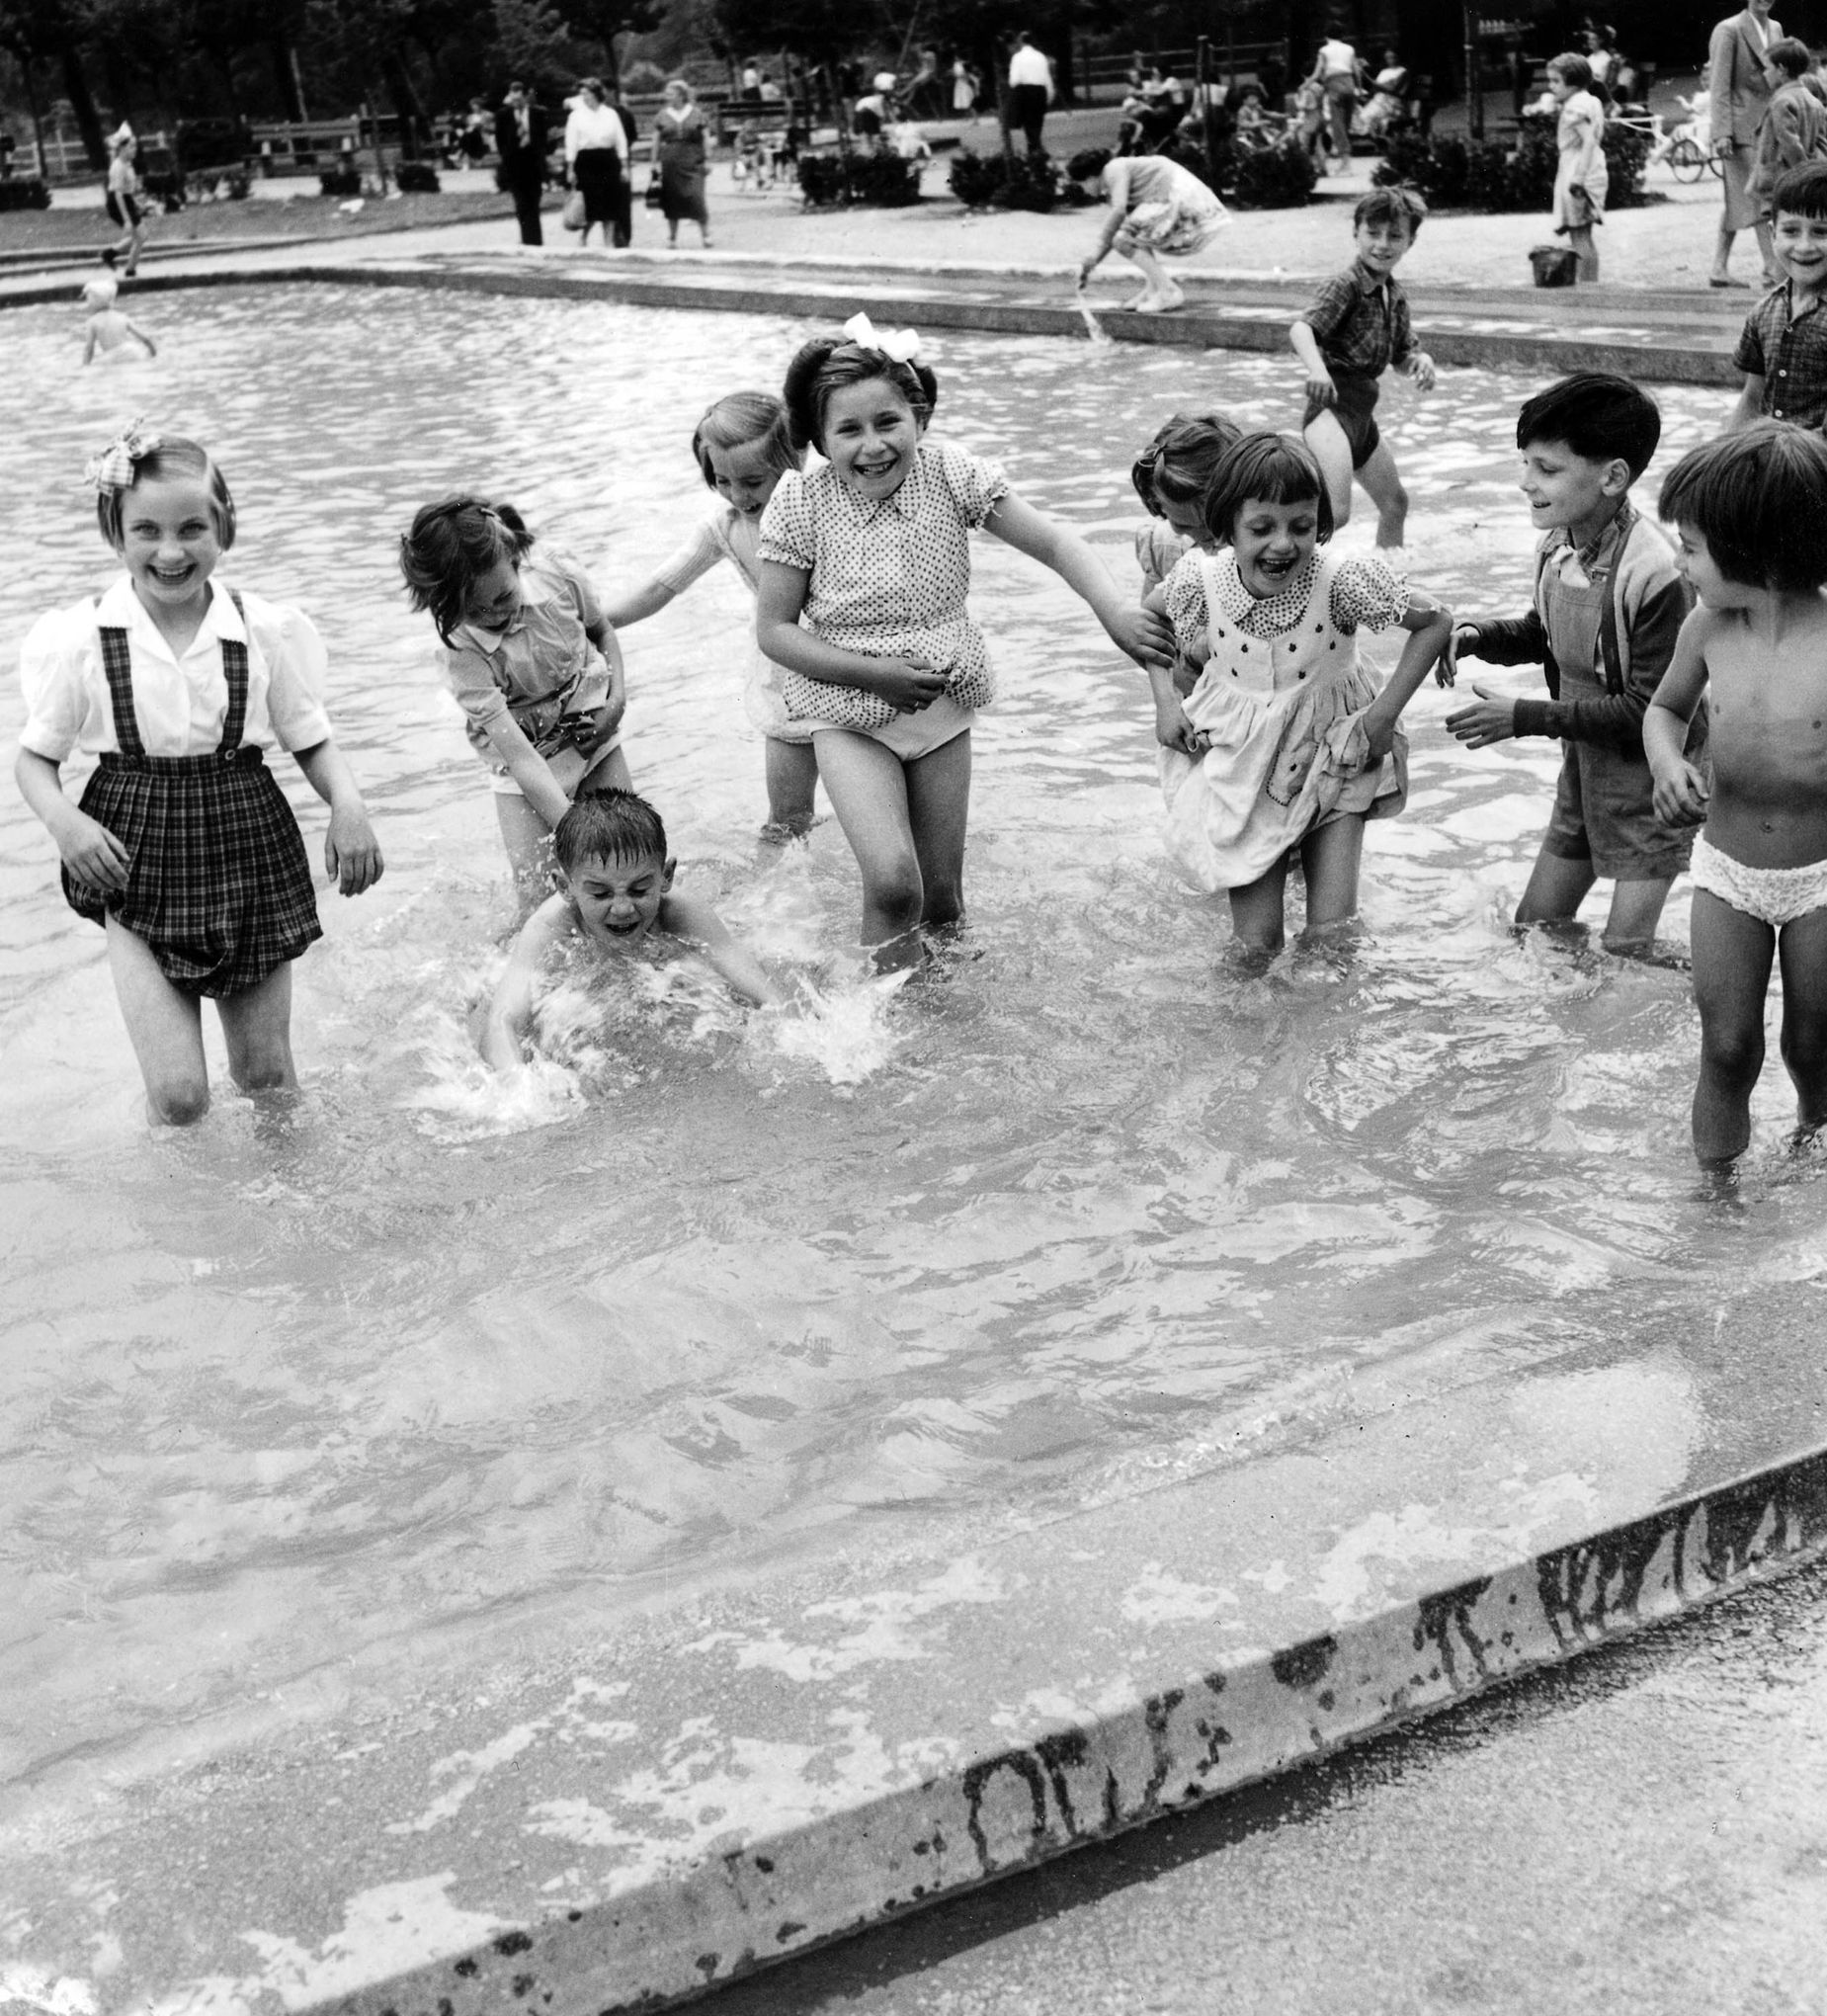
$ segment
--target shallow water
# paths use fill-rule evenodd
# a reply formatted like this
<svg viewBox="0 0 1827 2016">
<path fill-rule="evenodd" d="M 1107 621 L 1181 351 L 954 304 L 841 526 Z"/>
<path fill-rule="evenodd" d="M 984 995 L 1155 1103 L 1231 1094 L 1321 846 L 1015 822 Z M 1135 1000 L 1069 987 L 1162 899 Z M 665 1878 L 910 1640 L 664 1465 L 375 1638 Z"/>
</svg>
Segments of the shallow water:
<svg viewBox="0 0 1827 2016">
<path fill-rule="evenodd" d="M 1697 1037 L 1685 976 L 1504 930 L 1546 814 L 1553 745 L 1460 751 L 1432 689 L 1411 710 L 1415 791 L 1407 816 L 1370 829 L 1363 944 L 1350 959 L 1289 958 L 1255 982 L 1222 971 L 1223 904 L 1180 888 L 1160 858 L 1148 691 L 1051 576 L 985 541 L 974 599 L 1007 698 L 977 735 L 966 933 L 931 972 L 898 991 L 858 971 L 856 873 L 833 822 L 782 864 L 755 866 L 762 764 L 739 714 L 748 604 L 727 569 L 627 636 L 632 773 L 665 811 L 683 867 L 801 995 L 796 1015 L 744 1019 L 709 989 L 651 977 L 569 987 L 550 1018 L 552 1061 L 508 1100 L 469 1055 L 464 1016 L 497 962 L 508 901 L 490 802 L 394 576 L 393 542 L 417 503 L 456 486 L 508 498 L 616 584 L 642 575 L 706 504 L 685 443 L 708 395 L 779 378 L 796 323 L 362 289 L 159 295 L 157 364 L 79 375 L 74 320 L 43 309 L 9 316 L 7 529 L 23 585 L 0 616 L 8 667 L 31 617 L 108 577 L 78 471 L 118 419 L 141 409 L 216 449 L 241 507 L 232 577 L 310 608 L 332 648 L 332 710 L 387 849 L 387 879 L 360 902 L 323 897 L 328 939 L 299 966 L 295 1025 L 307 1092 L 289 1113 L 230 1098 L 193 1134 L 150 1136 L 96 933 L 62 907 L 50 845 L 10 790 L 0 795 L 0 1248 L 9 1349 L 0 1415 L 0 1688 L 13 1711 L 4 1773 L 33 1777 L 62 1759 L 111 1769 L 216 1713 L 295 1692 L 375 1647 L 592 1587 L 725 1573 L 757 1554 L 934 1516 L 1018 1519 L 1313 1421 L 1377 1367 L 1441 1379 L 1574 1348 L 1653 1309 L 1702 1323 L 1738 1285 L 1815 1276 L 1827 1262 L 1814 1165 L 1782 1156 L 1786 1084 L 1767 1074 L 1745 1212 L 1727 1218 L 1695 1203 L 1685 1128 Z M 1297 419 L 1298 377 L 1284 361 L 994 338 L 942 339 L 940 426 L 1130 565 L 1128 460 L 1167 412 L 1221 403 L 1254 424 Z M 1469 614 L 1523 607 L 1533 542 L 1513 488 L 1512 414 L 1531 384 L 1467 371 L 1425 400 L 1392 388 L 1385 423 L 1415 496 L 1414 577 Z M 1717 424 L 1717 394 L 1667 391 L 1667 457 Z M 16 735 L 21 703 L 9 672 L 0 734 Z M 322 816 L 294 788 L 313 853 Z"/>
</svg>

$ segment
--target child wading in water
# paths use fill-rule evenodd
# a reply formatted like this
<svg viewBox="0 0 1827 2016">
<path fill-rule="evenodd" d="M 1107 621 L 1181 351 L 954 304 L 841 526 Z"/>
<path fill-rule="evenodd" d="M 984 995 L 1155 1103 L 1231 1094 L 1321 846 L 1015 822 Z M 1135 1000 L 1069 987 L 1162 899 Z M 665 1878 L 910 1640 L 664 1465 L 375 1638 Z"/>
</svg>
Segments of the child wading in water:
<svg viewBox="0 0 1827 2016">
<path fill-rule="evenodd" d="M 1228 550 L 1188 552 L 1152 600 L 1166 608 L 1184 655 L 1204 667 L 1184 704 L 1169 671 L 1151 667 L 1169 853 L 1201 888 L 1228 891 L 1237 945 L 1256 957 L 1278 953 L 1285 941 L 1284 893 L 1289 856 L 1298 847 L 1306 880 L 1308 935 L 1344 924 L 1355 914 L 1365 820 L 1398 813 L 1406 799 L 1406 744 L 1397 719 L 1432 666 L 1440 662 L 1451 635 L 1451 615 L 1378 556 L 1343 559 L 1327 546 L 1332 522 L 1325 481 L 1312 453 L 1291 436 L 1247 434 L 1222 458 L 1205 497 L 1208 538 Z M 1358 661 L 1357 631 L 1395 625 L 1410 632 L 1386 687 Z"/>
<path fill-rule="evenodd" d="M 142 346 L 145 356 L 157 357 L 156 343 L 117 305 L 118 284 L 112 275 L 104 274 L 85 282 L 80 296 L 87 317 L 82 365 L 86 367 L 99 356 L 105 361 L 140 355 L 133 345 Z"/>
<path fill-rule="evenodd" d="M 783 474 L 802 467 L 804 456 L 789 440 L 785 407 L 777 397 L 761 392 L 738 392 L 717 400 L 703 416 L 692 438 L 692 452 L 706 484 L 723 502 L 703 520 L 693 536 L 647 582 L 609 603 L 604 614 L 613 630 L 621 630 L 657 612 L 723 558 L 730 561 L 753 596 L 760 586 L 759 532 L 761 517 Z M 764 736 L 769 816 L 765 839 L 800 837 L 811 828 L 818 771 L 810 723 L 790 721 L 782 695 L 782 671 L 754 651 L 743 691 L 746 715 Z"/>
<path fill-rule="evenodd" d="M 795 441 L 819 447 L 829 465 L 783 478 L 763 518 L 758 638 L 765 656 L 788 669 L 784 692 L 789 716 L 813 725 L 821 777 L 863 873 L 863 940 L 883 967 L 906 967 L 921 957 L 920 930 L 960 918 L 972 720 L 995 692 L 982 637 L 966 611 L 970 530 L 984 529 L 1053 569 L 1090 606 L 1114 641 L 1138 663 L 1168 665 L 1166 627 L 1125 602 L 1090 546 L 1016 497 L 999 466 L 925 437 L 938 387 L 910 330 L 879 339 L 865 316 L 802 348 L 789 368 L 784 395 Z"/>
<path fill-rule="evenodd" d="M 480 1046 L 485 1058 L 496 1071 L 513 1074 L 525 1063 L 524 1043 L 533 1022 L 539 981 L 562 945 L 580 939 L 597 957 L 626 957 L 635 952 L 695 951 L 738 995 L 759 1006 L 781 999 L 753 955 L 735 941 L 713 909 L 700 898 L 673 892 L 674 869 L 660 815 L 644 800 L 623 790 L 583 793 L 560 820 L 553 836 L 560 887 L 523 924 L 490 1004 Z"/>
<path fill-rule="evenodd" d="M 1378 511 L 1377 546 L 1402 547 L 1409 498 L 1374 418 L 1379 377 L 1392 362 L 1426 391 L 1436 383 L 1433 362 L 1414 346 L 1408 303 L 1393 271 L 1412 246 L 1426 210 L 1417 197 L 1402 189 L 1378 189 L 1359 201 L 1354 212 L 1356 259 L 1349 270 L 1322 283 L 1307 313 L 1290 326 L 1290 344 L 1306 371 L 1305 438 L 1324 472 L 1334 526 L 1344 526 L 1350 515 L 1353 477 L 1360 481 Z"/>
<path fill-rule="evenodd" d="M 1131 483 L 1150 515 L 1150 522 L 1137 530 L 1134 545 L 1145 596 L 1161 585 L 1190 546 L 1212 545 L 1203 514 L 1204 495 L 1223 454 L 1241 437 L 1241 429 L 1221 413 L 1188 417 L 1176 413 L 1165 422 L 1131 466 Z"/>
<path fill-rule="evenodd" d="M 1536 394 L 1521 408 L 1516 435 L 1524 460 L 1522 486 L 1540 534 L 1533 607 L 1523 618 L 1462 624 L 1454 633 L 1457 651 L 1498 664 L 1542 663 L 1550 698 L 1509 698 L 1474 684 L 1475 703 L 1448 716 L 1448 730 L 1472 748 L 1524 736 L 1558 736 L 1564 751 L 1552 815 L 1515 918 L 1518 925 L 1571 923 L 1597 878 L 1616 879 L 1603 944 L 1615 954 L 1648 956 L 1672 880 L 1688 866 L 1691 837 L 1658 819 L 1642 739 L 1642 715 L 1666 671 L 1691 600 L 1666 538 L 1632 506 L 1628 492 L 1656 451 L 1661 417 L 1653 400 L 1629 379 L 1606 374 L 1577 374 Z M 1706 738 L 1703 706 L 1690 730 L 1688 757 L 1699 762 Z"/>
<path fill-rule="evenodd" d="M 91 464 L 100 530 L 126 569 L 102 595 L 41 618 L 21 654 L 27 715 L 15 772 L 24 798 L 58 845 L 66 900 L 106 930 L 110 966 L 154 1121 L 186 1126 L 204 1117 L 209 1102 L 200 1000 L 215 998 L 234 1081 L 246 1092 L 296 1086 L 291 1044 L 291 964 L 321 933 L 303 842 L 291 809 L 263 759 L 263 743 L 288 748 L 330 812 L 324 863 L 346 895 L 366 890 L 381 874 L 381 853 L 321 703 L 325 656 L 316 630 L 301 612 L 212 582 L 218 559 L 235 542 L 235 510 L 222 471 L 194 440 L 159 437 L 136 423 Z M 99 759 L 77 807 L 63 794 L 59 767 L 78 749 Z"/>
<path fill-rule="evenodd" d="M 1780 960 L 1783 983 L 1782 1056 L 1798 1093 L 1798 1130 L 1806 1136 L 1827 1123 L 1827 445 L 1818 434 L 1782 423 L 1760 422 L 1686 455 L 1664 481 L 1658 508 L 1677 528 L 1682 568 L 1700 602 L 1681 630 L 1672 662 L 1645 716 L 1643 732 L 1658 813 L 1672 824 L 1705 824 L 1693 846 L 1692 976 L 1702 1024 L 1702 1056 L 1692 1118 L 1695 1152 L 1704 1168 L 1724 1176 L 1750 1141 L 1750 1100 L 1764 1062 L 1766 995 L 1773 960 Z M 1710 784 L 1685 753 L 1688 722 L 1703 691 L 1710 701 Z"/>
<path fill-rule="evenodd" d="M 400 544 L 400 565 L 413 607 L 431 614 L 443 646 L 443 668 L 466 718 L 467 737 L 490 770 L 498 821 L 521 902 L 529 905 L 544 893 L 549 835 L 579 790 L 631 784 L 619 733 L 626 697 L 620 652 L 588 576 L 575 559 L 536 543 L 514 507 L 458 495 L 421 508 Z"/>
</svg>

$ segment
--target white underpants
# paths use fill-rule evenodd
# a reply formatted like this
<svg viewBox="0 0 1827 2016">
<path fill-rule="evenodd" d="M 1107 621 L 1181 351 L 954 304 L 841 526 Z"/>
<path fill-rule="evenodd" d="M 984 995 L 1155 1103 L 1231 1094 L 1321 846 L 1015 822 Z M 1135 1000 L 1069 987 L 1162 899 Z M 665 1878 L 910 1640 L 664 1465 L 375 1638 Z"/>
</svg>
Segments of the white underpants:
<svg viewBox="0 0 1827 2016">
<path fill-rule="evenodd" d="M 1733 908 L 1778 930 L 1827 905 L 1827 860 L 1786 868 L 1754 868 L 1741 863 L 1710 844 L 1702 833 L 1695 837 L 1690 873 L 1695 887 L 1710 893 Z"/>
</svg>

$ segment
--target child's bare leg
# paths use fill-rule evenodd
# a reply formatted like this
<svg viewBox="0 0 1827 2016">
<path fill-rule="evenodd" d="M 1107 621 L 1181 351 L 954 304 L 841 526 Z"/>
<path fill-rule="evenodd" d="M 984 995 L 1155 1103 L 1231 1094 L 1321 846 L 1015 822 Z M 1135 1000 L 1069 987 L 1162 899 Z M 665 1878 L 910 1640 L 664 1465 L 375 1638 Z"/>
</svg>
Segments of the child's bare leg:
<svg viewBox="0 0 1827 2016">
<path fill-rule="evenodd" d="M 765 772 L 769 805 L 769 832 L 800 838 L 813 824 L 815 790 L 819 774 L 817 754 L 812 742 L 794 743 L 769 736 L 765 738 Z"/>
<path fill-rule="evenodd" d="M 1128 304 L 1132 306 L 1159 297 L 1168 292 L 1171 285 L 1167 275 L 1154 254 L 1145 248 L 1139 246 L 1119 255 L 1137 269 L 1144 284 Z"/>
<path fill-rule="evenodd" d="M 549 873 L 551 862 L 549 830 L 534 807 L 521 795 L 500 793 L 494 796 L 497 816 L 519 903 L 523 909 L 536 905 L 549 893 Z"/>
<path fill-rule="evenodd" d="M 149 1117 L 153 1122 L 186 1127 L 201 1121 L 209 1108 L 209 1094 L 199 998 L 175 987 L 160 968 L 147 942 L 111 916 L 106 925 L 109 961 L 125 1026 L 145 1082 Z"/>
<path fill-rule="evenodd" d="M 1352 461 L 1350 444 L 1336 416 L 1329 411 L 1321 411 L 1304 427 L 1304 439 L 1318 462 L 1327 487 L 1335 528 L 1342 528 L 1349 519 L 1352 500 Z"/>
<path fill-rule="evenodd" d="M 1349 814 L 1333 820 L 1308 834 L 1301 845 L 1303 871 L 1306 883 L 1306 938 L 1321 937 L 1353 919 L 1357 913 L 1365 821 L 1362 815 Z"/>
<path fill-rule="evenodd" d="M 1615 885 L 1612 905 L 1602 942 L 1606 950 L 1618 957 L 1646 958 L 1653 948 L 1656 931 L 1673 878 L 1619 881 Z"/>
<path fill-rule="evenodd" d="M 1285 855 L 1259 881 L 1228 891 L 1236 946 L 1249 953 L 1273 955 L 1281 951 L 1285 943 L 1285 887 L 1288 862 Z"/>
<path fill-rule="evenodd" d="M 1569 247 L 1576 253 L 1577 261 L 1576 279 L 1581 283 L 1596 283 L 1599 279 L 1599 260 L 1591 225 L 1569 227 Z"/>
<path fill-rule="evenodd" d="M 965 850 L 972 755 L 968 730 L 905 767 L 910 823 L 924 889 L 921 923 L 942 926 L 957 921 L 963 914 L 962 870 Z"/>
<path fill-rule="evenodd" d="M 1550 854 L 1544 849 L 1537 857 L 1513 920 L 1519 927 L 1574 922 L 1582 901 L 1597 880 L 1590 859 L 1579 859 Z"/>
<path fill-rule="evenodd" d="M 1693 896 L 1692 931 L 1694 989 L 1702 1024 L 1701 1067 L 1693 1104 L 1693 1136 L 1696 1156 L 1703 1166 L 1722 1167 L 1742 1154 L 1750 1139 L 1749 1105 L 1765 1056 L 1764 1011 L 1777 935 L 1772 928 L 1703 889 Z"/>
<path fill-rule="evenodd" d="M 890 971 L 916 964 L 922 955 L 918 931 L 924 907 L 925 892 L 909 810 L 906 769 L 896 753 L 867 735 L 830 729 L 817 736 L 818 767 L 835 813 L 859 863 L 865 888 L 860 942 L 872 950 L 877 967 Z"/>
<path fill-rule="evenodd" d="M 1779 937 L 1779 958 L 1785 995 L 1780 1050 L 1798 1096 L 1797 1127 L 1810 1134 L 1827 1124 L 1827 910 L 1815 910 L 1785 926 Z"/>
<path fill-rule="evenodd" d="M 287 962 L 254 988 L 221 998 L 217 1003 L 232 1078 L 244 1092 L 296 1088 L 297 1081 L 290 1039 L 292 986 L 291 962 Z"/>
<path fill-rule="evenodd" d="M 1386 442 L 1380 442 L 1356 474 L 1379 514 L 1375 542 L 1378 547 L 1393 548 L 1403 546 L 1409 499 Z"/>
<path fill-rule="evenodd" d="M 633 788 L 630 772 L 622 746 L 618 744 L 594 759 L 573 784 L 566 781 L 560 773 L 553 772 L 573 800 L 581 793 L 606 791 L 616 789 L 632 792 Z"/>
</svg>

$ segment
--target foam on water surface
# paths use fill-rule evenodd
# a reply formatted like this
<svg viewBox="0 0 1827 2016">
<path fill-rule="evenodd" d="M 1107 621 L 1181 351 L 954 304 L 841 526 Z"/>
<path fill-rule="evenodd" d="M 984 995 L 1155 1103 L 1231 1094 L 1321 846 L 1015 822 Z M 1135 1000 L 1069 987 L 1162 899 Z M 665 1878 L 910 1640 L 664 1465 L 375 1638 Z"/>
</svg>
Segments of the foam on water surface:
<svg viewBox="0 0 1827 2016">
<path fill-rule="evenodd" d="M 549 301 L 328 289 L 165 294 L 133 403 L 218 452 L 241 507 L 231 578 L 309 608 L 330 645 L 332 712 L 387 850 L 386 879 L 360 902 L 322 896 L 327 939 L 296 969 L 297 1098 L 222 1101 L 193 1134 L 149 1136 L 98 934 L 61 905 L 50 845 L 12 793 L 0 794 L 0 1297 L 10 1344 L 0 1409 L 0 1610 L 19 1625 L 0 1656 L 10 1773 L 117 1769 L 231 1710 L 332 1693 L 355 1662 L 565 1594 L 725 1572 L 752 1555 L 926 1519 L 985 1531 L 1337 1419 L 1377 1377 L 1450 1382 L 1487 1359 L 1554 1358 L 1639 1323 L 1704 1329 L 1749 1284 L 1813 1295 L 1822 1266 L 1820 1156 L 1786 1149 L 1787 1089 L 1772 1063 L 1740 1212 L 1696 1204 L 1685 1130 L 1697 1036 L 1685 975 L 1505 928 L 1548 809 L 1550 744 L 1460 750 L 1431 689 L 1412 708 L 1414 800 L 1367 837 L 1364 935 L 1347 954 L 1287 957 L 1255 979 L 1225 969 L 1225 906 L 1181 887 L 1162 861 L 1148 690 L 1055 579 L 990 540 L 976 544 L 974 599 L 1005 692 L 975 735 L 967 927 L 913 980 L 876 979 L 856 956 L 856 869 L 834 820 L 783 855 L 759 848 L 761 756 L 740 710 L 751 604 L 726 568 L 627 634 L 629 765 L 666 815 L 683 884 L 706 892 L 777 976 L 788 1005 L 747 1014 L 690 964 L 565 972 L 544 997 L 533 1068 L 505 1087 L 475 1061 L 472 1030 L 511 924 L 489 795 L 396 579 L 393 541 L 419 502 L 460 486 L 509 499 L 616 591 L 644 578 L 710 503 L 686 447 L 706 397 L 777 379 L 801 324 Z M 930 341 L 945 436 L 1004 462 L 1020 494 L 1081 527 L 1131 580 L 1129 461 L 1168 413 L 1224 407 L 1252 426 L 1298 421 L 1299 372 L 1281 359 L 1082 344 L 947 335 Z M 1469 615 L 1524 607 L 1534 543 L 1512 479 L 1519 379 L 1457 372 L 1429 399 L 1391 391 L 1385 426 L 1413 492 L 1413 577 Z M 67 316 L 16 313 L 0 406 L 16 456 L 9 525 L 31 588 L 0 611 L 9 666 L 31 618 L 108 578 L 80 466 L 120 419 L 123 380 L 81 375 Z M 1716 394 L 1666 391 L 1665 459 L 1717 425 Z M 322 808 L 282 766 L 315 858 Z M 0 735 L 17 734 L 21 699 L 0 686 Z"/>
</svg>

